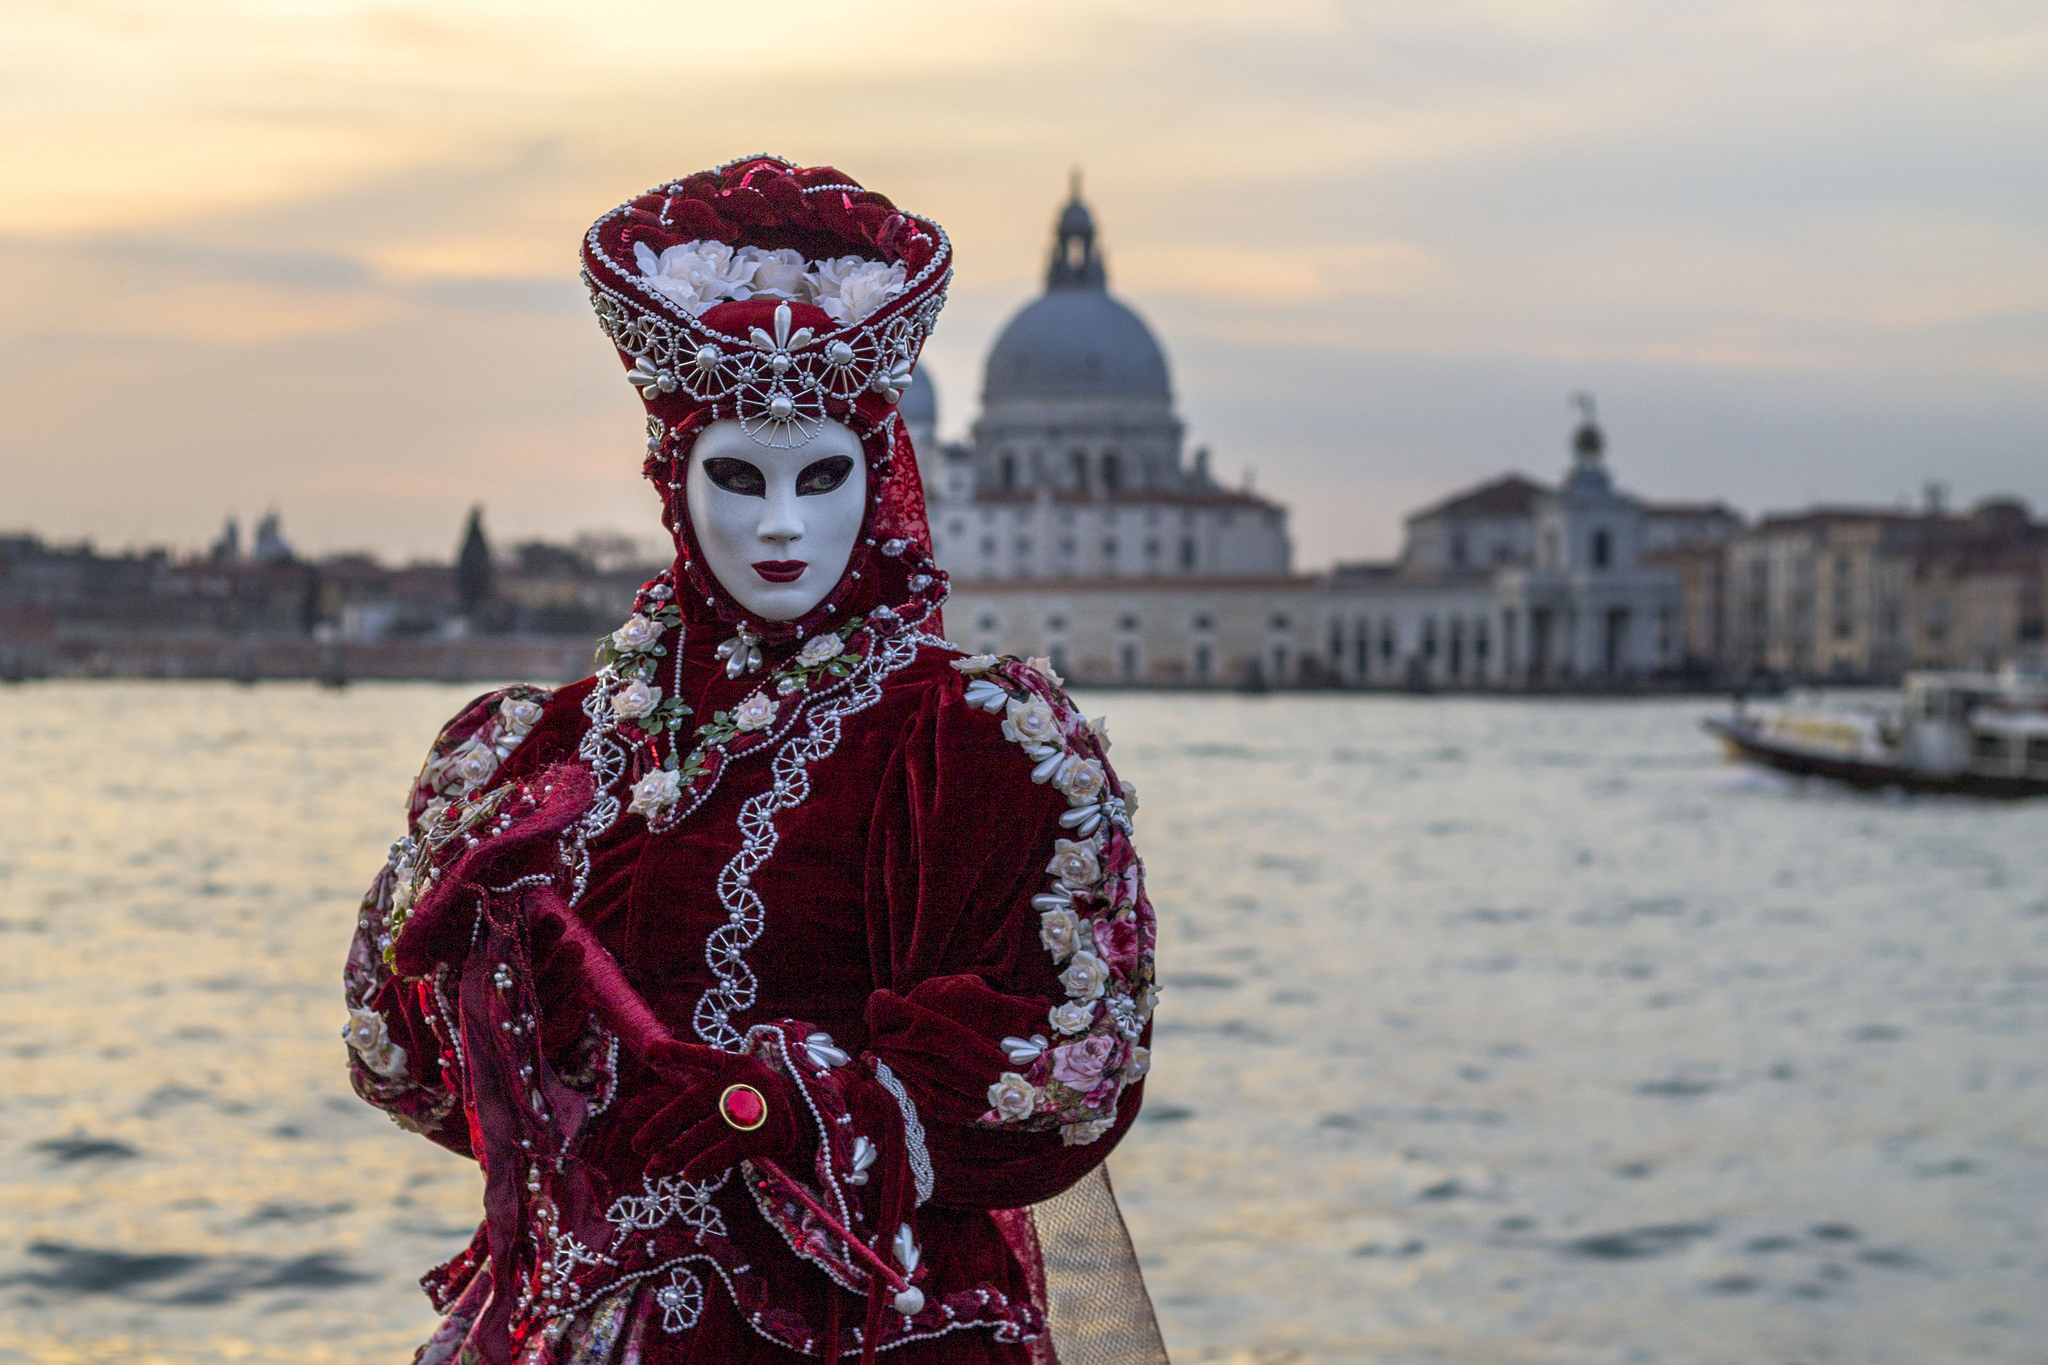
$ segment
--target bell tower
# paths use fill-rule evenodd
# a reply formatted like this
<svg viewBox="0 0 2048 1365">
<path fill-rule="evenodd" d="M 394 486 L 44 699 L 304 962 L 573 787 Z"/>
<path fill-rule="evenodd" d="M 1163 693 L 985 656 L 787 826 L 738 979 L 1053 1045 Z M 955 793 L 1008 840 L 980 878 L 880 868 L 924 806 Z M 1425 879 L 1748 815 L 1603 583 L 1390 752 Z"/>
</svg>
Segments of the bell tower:
<svg viewBox="0 0 2048 1365">
<path fill-rule="evenodd" d="M 1059 218 L 1046 284 L 1047 290 L 1080 289 L 1106 290 L 1106 272 L 1096 245 L 1092 215 L 1081 198 L 1081 172 L 1076 168 L 1070 179 L 1070 197 Z"/>
</svg>

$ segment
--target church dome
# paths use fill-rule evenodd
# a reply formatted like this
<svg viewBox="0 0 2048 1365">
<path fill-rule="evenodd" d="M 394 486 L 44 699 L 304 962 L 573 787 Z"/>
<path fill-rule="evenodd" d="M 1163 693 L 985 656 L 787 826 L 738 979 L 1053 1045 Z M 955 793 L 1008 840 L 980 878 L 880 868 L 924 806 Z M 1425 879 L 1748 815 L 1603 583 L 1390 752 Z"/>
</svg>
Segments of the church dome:
<svg viewBox="0 0 2048 1365">
<path fill-rule="evenodd" d="M 897 405 L 897 414 L 902 421 L 913 426 L 921 424 L 928 426 L 935 425 L 937 420 L 937 400 L 934 382 L 919 365 L 913 370 L 912 381 Z"/>
<path fill-rule="evenodd" d="M 1014 399 L 1117 397 L 1171 401 L 1171 389 L 1166 357 L 1146 324 L 1134 311 L 1108 294 L 1102 260 L 1095 244 L 1092 216 L 1076 194 L 1061 212 L 1045 293 L 1016 314 L 1000 333 L 987 361 L 982 399 L 985 407 Z"/>
<path fill-rule="evenodd" d="M 1073 289 L 1049 292 L 1020 311 L 1002 331 L 987 361 L 983 398 L 985 406 L 1012 399 L 1111 396 L 1171 399 L 1166 359 L 1146 324 L 1130 309 L 1101 291 Z"/>
</svg>

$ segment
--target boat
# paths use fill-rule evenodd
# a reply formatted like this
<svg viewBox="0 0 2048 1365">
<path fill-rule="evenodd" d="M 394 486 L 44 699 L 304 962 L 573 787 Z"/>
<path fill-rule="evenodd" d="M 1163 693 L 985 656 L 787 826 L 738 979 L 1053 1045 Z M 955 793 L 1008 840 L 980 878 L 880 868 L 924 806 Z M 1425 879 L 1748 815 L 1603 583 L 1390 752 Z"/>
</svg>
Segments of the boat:
<svg viewBox="0 0 2048 1365">
<path fill-rule="evenodd" d="M 1884 707 L 1828 704 L 1751 707 L 1738 698 L 1733 715 L 1705 720 L 1704 727 L 1719 738 L 1731 758 L 1759 763 L 1784 772 L 1824 778 L 1867 790 L 1894 789 L 1916 793 L 1949 793 L 2003 799 L 2048 795 L 2048 678 L 2008 670 L 2002 673 L 1924 672 L 1908 674 L 1899 699 Z"/>
</svg>

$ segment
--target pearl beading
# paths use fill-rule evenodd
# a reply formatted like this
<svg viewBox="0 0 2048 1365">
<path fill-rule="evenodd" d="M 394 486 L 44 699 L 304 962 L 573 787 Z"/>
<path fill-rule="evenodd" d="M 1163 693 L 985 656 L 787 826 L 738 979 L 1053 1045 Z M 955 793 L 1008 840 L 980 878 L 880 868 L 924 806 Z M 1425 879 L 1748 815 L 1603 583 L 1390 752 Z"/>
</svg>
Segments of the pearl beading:
<svg viewBox="0 0 2048 1365">
<path fill-rule="evenodd" d="M 928 1149 L 927 1136 L 914 1102 L 900 1081 L 886 1064 L 877 1061 L 875 1067 L 876 1080 L 893 1096 L 902 1114 L 907 1155 L 914 1179 L 916 1193 L 915 1206 L 921 1206 L 931 1198 L 935 1185 L 935 1175 Z"/>
</svg>

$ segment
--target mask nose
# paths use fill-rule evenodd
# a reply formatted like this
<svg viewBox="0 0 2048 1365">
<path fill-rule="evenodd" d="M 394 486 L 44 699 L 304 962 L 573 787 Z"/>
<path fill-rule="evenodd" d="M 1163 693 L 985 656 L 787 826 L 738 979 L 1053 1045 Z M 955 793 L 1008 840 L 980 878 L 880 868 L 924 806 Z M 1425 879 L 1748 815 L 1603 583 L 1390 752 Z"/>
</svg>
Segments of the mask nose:
<svg viewBox="0 0 2048 1365">
<path fill-rule="evenodd" d="M 805 528 L 792 477 L 772 481 L 756 532 L 759 538 L 785 550 L 802 538 Z"/>
</svg>

